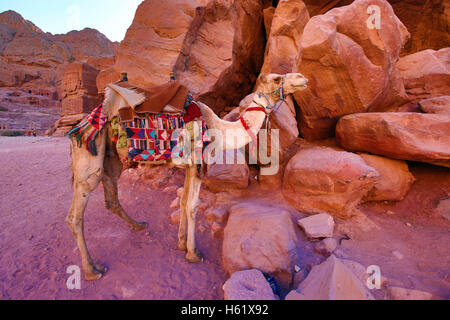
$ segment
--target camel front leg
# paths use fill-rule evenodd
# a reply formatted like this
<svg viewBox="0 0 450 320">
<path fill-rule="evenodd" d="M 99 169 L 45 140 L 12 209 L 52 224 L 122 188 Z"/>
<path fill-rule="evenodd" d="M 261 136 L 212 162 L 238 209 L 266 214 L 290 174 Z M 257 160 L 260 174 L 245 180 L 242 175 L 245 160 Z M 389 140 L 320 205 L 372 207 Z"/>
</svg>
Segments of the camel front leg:
<svg viewBox="0 0 450 320">
<path fill-rule="evenodd" d="M 93 156 L 87 151 L 85 147 L 78 147 L 74 138 L 71 143 L 72 166 L 73 180 L 73 197 L 70 209 L 66 218 L 66 222 L 75 238 L 81 255 L 82 265 L 85 275 L 85 280 L 96 280 L 101 278 L 102 274 L 106 272 L 106 268 L 94 262 L 89 253 L 86 244 L 84 234 L 84 214 L 91 192 L 97 187 L 103 176 L 103 163 L 105 155 L 105 142 L 106 135 L 102 131 L 97 138 L 96 145 L 97 143 L 98 156 Z"/>
<path fill-rule="evenodd" d="M 195 167 L 189 167 L 186 171 L 186 175 L 187 185 L 185 184 L 186 197 L 185 206 L 185 214 L 187 222 L 187 251 L 186 258 L 189 262 L 194 263 L 199 263 L 203 261 L 203 257 L 199 250 L 196 248 L 195 235 L 196 216 L 198 207 L 199 194 L 201 185 L 201 180 L 197 176 L 197 172 Z M 180 223 L 181 225 L 181 218 Z"/>
<path fill-rule="evenodd" d="M 81 255 L 82 263 L 82 267 L 84 271 L 86 280 L 96 280 L 101 278 L 103 274 L 107 271 L 106 268 L 94 262 L 89 253 L 87 247 L 84 235 L 84 213 L 92 188 L 87 184 L 74 182 L 74 193 L 71 207 L 66 218 L 66 222 L 75 238 Z M 94 185 L 99 185 L 100 177 L 95 175 L 90 177 Z"/>
</svg>

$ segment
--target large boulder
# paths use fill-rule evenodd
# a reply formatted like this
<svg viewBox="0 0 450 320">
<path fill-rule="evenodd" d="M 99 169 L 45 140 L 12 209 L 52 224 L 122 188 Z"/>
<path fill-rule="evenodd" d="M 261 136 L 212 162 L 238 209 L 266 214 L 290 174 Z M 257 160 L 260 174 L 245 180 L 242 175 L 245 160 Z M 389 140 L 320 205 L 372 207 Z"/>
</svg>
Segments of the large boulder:
<svg viewBox="0 0 450 320">
<path fill-rule="evenodd" d="M 367 165 L 360 156 L 346 151 L 339 151 L 325 147 L 313 147 L 300 150 L 295 156 L 290 159 L 284 173 L 282 194 L 294 207 L 303 212 L 310 214 L 326 212 L 336 217 L 343 218 L 349 218 L 358 212 L 356 208 L 360 201 L 374 186 L 378 180 L 379 174 L 375 169 Z"/>
<path fill-rule="evenodd" d="M 244 189 L 248 187 L 249 181 L 250 170 L 247 164 L 238 162 L 239 159 L 236 153 L 232 150 L 223 152 L 223 163 L 214 163 L 208 166 L 207 174 L 204 180 L 205 185 L 212 191 L 216 192 L 227 191 L 234 189 Z"/>
<path fill-rule="evenodd" d="M 375 185 L 363 199 L 367 201 L 398 201 L 402 200 L 408 192 L 415 180 L 414 176 L 410 173 L 407 162 L 400 160 L 396 160 L 378 156 L 365 154 L 360 155 L 367 164 L 377 170 L 380 175 L 379 179 Z"/>
<path fill-rule="evenodd" d="M 268 38 L 263 66 L 260 72 L 264 74 L 271 73 L 276 73 L 283 74 L 291 72 L 296 64 L 300 56 L 299 47 L 304 28 L 309 19 L 309 14 L 302 0 L 281 0 L 275 10 L 270 24 L 270 33 L 268 33 Z"/>
<path fill-rule="evenodd" d="M 231 277 L 227 280 L 223 286 L 225 300 L 275 300 L 275 297 L 269 284 L 262 273 L 258 270 L 253 269 L 249 270 L 234 272 Z"/>
<path fill-rule="evenodd" d="M 412 0 L 388 0 L 392 6 L 397 17 L 404 23 L 411 35 L 411 39 L 406 44 L 401 54 L 402 55 L 415 52 L 426 49 L 433 49 L 435 50 L 450 46 L 450 34 L 448 30 L 450 23 L 450 3 L 445 0 L 422 1 Z M 350 4 L 354 0 L 342 0 L 338 1 L 320 0 L 303 0 L 312 16 L 322 14 L 334 7 L 339 7 Z"/>
<path fill-rule="evenodd" d="M 354 113 L 370 111 L 384 111 L 401 105 L 408 101 L 403 84 L 396 66 L 400 51 L 409 37 L 407 29 L 395 15 L 393 9 L 386 0 L 356 0 L 350 5 L 333 9 L 322 15 L 312 17 L 304 29 L 300 47 L 302 54 L 301 64 L 293 71 L 298 71 L 305 75 L 309 80 L 307 89 L 294 95 L 301 111 L 300 131 L 306 139 L 321 139 L 334 135 L 334 128 L 337 121 L 341 116 Z M 381 10 L 381 29 L 369 29 L 367 23 L 368 19 L 367 8 L 371 5 L 378 5 Z"/>
<path fill-rule="evenodd" d="M 450 116 L 450 95 L 445 95 L 447 96 L 443 96 L 422 100 L 419 102 L 420 110 L 426 113 L 439 114 L 446 115 Z"/>
<path fill-rule="evenodd" d="M 351 270 L 339 259 L 332 254 L 326 261 L 319 265 L 313 267 L 307 278 L 302 282 L 296 290 L 291 291 L 286 298 L 286 300 L 374 300 L 373 296 L 369 293 L 365 286 Z"/>
<path fill-rule="evenodd" d="M 280 208 L 265 206 L 250 202 L 244 202 L 230 207 L 230 214 L 227 225 L 224 231 L 224 236 L 222 252 L 224 268 L 229 274 L 233 274 L 234 272 L 253 268 L 258 269 L 275 277 L 275 278 L 282 287 L 287 288 L 291 282 L 295 264 L 297 259 L 296 243 L 297 239 L 290 213 Z"/>
<path fill-rule="evenodd" d="M 450 117 L 446 116 L 431 114 L 411 113 L 395 113 L 375 113 L 355 114 L 346 116 L 340 119 L 336 128 L 336 137 L 339 142 L 346 150 L 368 152 L 379 155 L 383 155 L 391 158 L 424 162 L 443 166 L 450 167 Z"/>
<path fill-rule="evenodd" d="M 425 99 L 438 96 L 448 95 L 450 91 L 450 48 L 446 48 L 436 51 L 430 49 L 422 51 L 400 58 L 397 65 L 404 83 L 407 94 L 415 102 Z"/>
</svg>

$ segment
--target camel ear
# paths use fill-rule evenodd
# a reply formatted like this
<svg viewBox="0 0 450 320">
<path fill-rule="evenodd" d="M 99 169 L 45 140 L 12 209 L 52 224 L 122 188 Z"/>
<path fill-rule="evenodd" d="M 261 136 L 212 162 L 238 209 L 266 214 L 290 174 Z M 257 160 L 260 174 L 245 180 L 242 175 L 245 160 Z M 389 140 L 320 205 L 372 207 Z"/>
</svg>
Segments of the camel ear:
<svg viewBox="0 0 450 320">
<path fill-rule="evenodd" d="M 262 83 L 267 84 L 269 80 L 268 81 L 268 77 L 264 74 L 261 74 L 259 77 L 259 82 Z"/>
</svg>

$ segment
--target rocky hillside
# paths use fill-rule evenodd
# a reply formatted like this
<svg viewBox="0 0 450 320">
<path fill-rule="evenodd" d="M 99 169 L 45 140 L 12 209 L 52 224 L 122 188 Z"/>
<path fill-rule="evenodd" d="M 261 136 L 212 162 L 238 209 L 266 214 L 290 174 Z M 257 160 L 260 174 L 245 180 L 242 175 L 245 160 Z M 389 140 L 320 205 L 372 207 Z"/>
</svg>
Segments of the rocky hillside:
<svg viewBox="0 0 450 320">
<path fill-rule="evenodd" d="M 45 33 L 31 22 L 26 20 L 19 14 L 13 11 L 7 11 L 0 14 L 0 87 L 9 87 L 46 88 L 54 88 L 58 75 L 63 71 L 57 71 L 62 65 L 75 61 L 84 61 L 93 56 L 114 56 L 118 44 L 110 41 L 102 34 L 96 30 L 87 28 L 81 31 L 73 31 L 63 35 L 53 35 L 49 33 Z"/>
</svg>

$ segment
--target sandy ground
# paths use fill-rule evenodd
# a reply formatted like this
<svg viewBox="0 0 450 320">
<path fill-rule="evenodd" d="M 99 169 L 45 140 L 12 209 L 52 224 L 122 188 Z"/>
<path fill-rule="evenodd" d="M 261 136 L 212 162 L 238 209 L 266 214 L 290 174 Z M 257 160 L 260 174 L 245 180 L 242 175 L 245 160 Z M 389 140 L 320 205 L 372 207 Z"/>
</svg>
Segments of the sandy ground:
<svg viewBox="0 0 450 320">
<path fill-rule="evenodd" d="M 80 264 L 79 253 L 74 239 L 64 221 L 71 200 L 69 142 L 68 138 L 12 138 L 0 137 L 0 299 L 223 299 L 221 286 L 228 278 L 221 265 L 221 238 L 213 238 L 208 229 L 201 228 L 197 231 L 198 246 L 206 258 L 203 264 L 193 265 L 186 262 L 183 253 L 176 250 L 177 226 L 169 224 L 169 205 L 176 196 L 174 191 L 163 193 L 165 185 L 181 185 L 180 178 L 171 177 L 156 189 L 138 181 L 126 171 L 119 182 L 119 196 L 126 211 L 139 221 L 149 221 L 148 232 L 134 232 L 122 221 L 108 212 L 103 205 L 103 191 L 101 185 L 92 195 L 85 214 L 85 224 L 87 243 L 93 257 L 109 269 L 104 278 L 96 282 L 81 281 L 81 290 L 67 290 L 67 266 Z M 437 299 L 450 299 L 450 223 L 433 211 L 439 200 L 450 194 L 450 169 L 410 162 L 410 168 L 417 180 L 404 200 L 397 203 L 369 203 L 361 205 L 361 210 L 380 228 L 361 232 L 364 226 L 355 222 L 351 240 L 344 240 L 336 252 L 337 256 L 357 261 L 364 266 L 379 265 L 389 285 L 428 291 Z M 256 201 L 287 208 L 293 213 L 294 219 L 303 217 L 283 201 L 280 193 L 272 192 L 270 202 L 255 183 L 235 201 Z M 308 269 L 326 259 L 314 253 L 313 246 L 298 228 L 300 267 Z M 376 290 L 371 293 L 378 299 L 386 298 L 386 290 Z M 206 225 L 205 217 L 200 214 L 198 225 Z M 394 255 L 393 251 L 401 253 L 401 260 Z M 395 214 L 385 214 L 390 210 Z"/>
<path fill-rule="evenodd" d="M 85 215 L 85 232 L 88 246 L 93 257 L 108 267 L 108 273 L 98 282 L 81 281 L 81 290 L 68 290 L 66 286 L 66 268 L 71 265 L 80 265 L 79 253 L 74 239 L 64 220 L 71 202 L 69 140 L 65 138 L 12 138 L 0 137 L 0 299 L 223 299 L 222 286 L 227 277 L 220 263 L 221 242 L 213 238 L 209 232 L 198 232 L 198 245 L 207 259 L 202 265 L 192 265 L 185 261 L 183 252 L 177 250 L 177 227 L 169 223 L 169 204 L 175 197 L 175 192 L 168 193 L 133 184 L 125 175 L 119 182 L 119 196 L 126 211 L 139 221 L 147 221 L 149 225 L 148 232 L 135 232 L 121 220 L 103 208 L 103 190 L 101 185 L 92 193 Z"/>
</svg>

